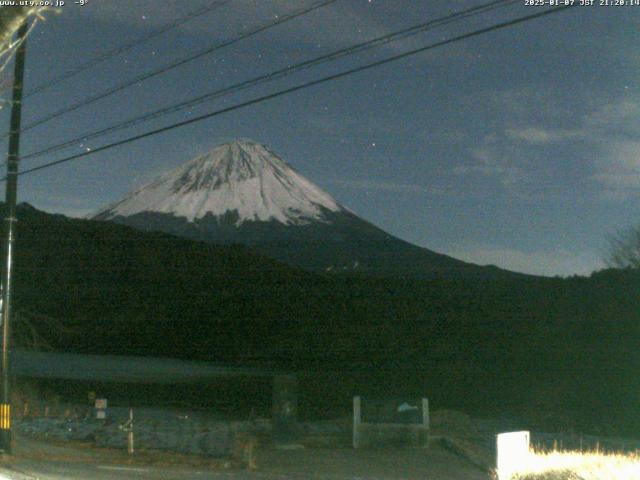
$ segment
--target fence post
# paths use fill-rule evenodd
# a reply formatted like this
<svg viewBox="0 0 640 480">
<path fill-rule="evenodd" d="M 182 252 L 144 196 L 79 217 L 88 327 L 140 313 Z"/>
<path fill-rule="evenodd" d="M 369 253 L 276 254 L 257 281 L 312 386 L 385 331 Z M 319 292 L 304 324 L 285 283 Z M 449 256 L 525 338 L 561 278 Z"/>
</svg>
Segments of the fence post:
<svg viewBox="0 0 640 480">
<path fill-rule="evenodd" d="M 353 399 L 353 448 L 356 449 L 360 447 L 360 435 L 361 413 L 361 396 L 354 396 Z"/>
<path fill-rule="evenodd" d="M 423 424 L 426 429 L 430 429 L 430 419 L 429 406 L 429 402 L 427 398 L 423 398 L 422 401 L 423 423 Z"/>
<path fill-rule="evenodd" d="M 272 433 L 275 444 L 281 448 L 300 448 L 301 446 L 298 441 L 297 404 L 297 379 L 295 375 L 291 374 L 276 374 L 273 379 Z"/>
<path fill-rule="evenodd" d="M 129 419 L 128 442 L 128 453 L 133 456 L 134 450 L 134 435 L 133 414 L 133 410 L 131 407 L 129 410 Z"/>
</svg>

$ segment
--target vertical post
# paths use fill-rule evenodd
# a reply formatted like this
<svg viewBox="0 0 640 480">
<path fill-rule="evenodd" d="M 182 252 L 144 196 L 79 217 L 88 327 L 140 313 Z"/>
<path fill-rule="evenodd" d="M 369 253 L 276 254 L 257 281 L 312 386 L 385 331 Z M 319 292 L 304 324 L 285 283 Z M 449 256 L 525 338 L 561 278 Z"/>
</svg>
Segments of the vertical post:
<svg viewBox="0 0 640 480">
<path fill-rule="evenodd" d="M 360 447 L 360 435 L 361 413 L 361 396 L 354 396 L 353 399 L 353 448 L 356 449 Z"/>
<path fill-rule="evenodd" d="M 427 398 L 422 398 L 422 407 L 423 421 L 423 425 L 428 431 L 430 428 L 430 419 L 429 406 L 429 402 Z"/>
<path fill-rule="evenodd" d="M 273 381 L 273 436 L 275 444 L 280 448 L 296 448 L 300 447 L 297 440 L 298 435 L 297 412 L 297 380 L 295 375 L 279 374 L 275 374 Z"/>
<path fill-rule="evenodd" d="M 133 414 L 133 410 L 131 407 L 129 410 L 129 423 L 128 428 L 129 428 L 127 437 L 128 439 L 128 451 L 129 455 L 133 455 L 134 451 L 134 437 Z"/>
<path fill-rule="evenodd" d="M 15 59 L 12 106 L 10 125 L 9 147 L 7 161 L 6 190 L 5 200 L 6 216 L 4 254 L 5 252 L 5 265 L 2 281 L 2 341 L 1 370 L 2 374 L 0 402 L 0 450 L 7 454 L 11 454 L 11 416 L 10 405 L 11 401 L 9 352 L 10 342 L 10 328 L 12 292 L 12 276 L 14 229 L 16 221 L 17 186 L 22 101 L 24 69 L 26 49 L 25 37 L 28 30 L 28 23 L 26 20 L 17 32 L 17 40 L 22 42 L 17 51 Z"/>
<path fill-rule="evenodd" d="M 430 440 L 430 421 L 429 402 L 428 398 L 422 398 L 422 419 L 423 423 L 422 428 L 422 435 L 420 438 L 420 443 L 422 447 L 428 447 Z"/>
</svg>

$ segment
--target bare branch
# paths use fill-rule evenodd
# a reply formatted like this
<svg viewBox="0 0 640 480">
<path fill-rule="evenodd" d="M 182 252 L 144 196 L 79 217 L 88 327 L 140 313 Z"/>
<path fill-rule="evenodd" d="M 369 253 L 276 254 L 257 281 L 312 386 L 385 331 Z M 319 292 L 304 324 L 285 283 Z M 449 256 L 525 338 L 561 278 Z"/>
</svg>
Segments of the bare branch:
<svg viewBox="0 0 640 480">
<path fill-rule="evenodd" d="M 615 268 L 640 268 L 640 225 L 626 230 L 619 231 L 608 237 L 609 251 L 605 259 L 605 263 L 610 267 Z"/>
</svg>

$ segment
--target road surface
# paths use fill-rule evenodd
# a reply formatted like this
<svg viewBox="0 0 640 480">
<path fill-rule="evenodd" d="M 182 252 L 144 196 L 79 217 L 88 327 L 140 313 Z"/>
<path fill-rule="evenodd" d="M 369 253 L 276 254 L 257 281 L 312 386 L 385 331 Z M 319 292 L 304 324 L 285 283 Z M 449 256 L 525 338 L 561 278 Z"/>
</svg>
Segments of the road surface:
<svg viewBox="0 0 640 480">
<path fill-rule="evenodd" d="M 287 450 L 263 449 L 256 453 L 258 469 L 254 471 L 227 468 L 224 461 L 213 461 L 176 456 L 170 453 L 157 452 L 129 458 L 125 452 L 21 439 L 16 443 L 15 456 L 3 458 L 0 464 L 0 479 L 38 480 L 114 480 L 118 479 L 149 480 L 185 480 L 189 479 L 242 480 L 405 480 L 411 479 L 438 480 L 489 480 L 489 475 L 467 461 L 436 444 L 427 449 L 389 449 L 365 450 L 317 448 L 313 449 Z"/>
</svg>

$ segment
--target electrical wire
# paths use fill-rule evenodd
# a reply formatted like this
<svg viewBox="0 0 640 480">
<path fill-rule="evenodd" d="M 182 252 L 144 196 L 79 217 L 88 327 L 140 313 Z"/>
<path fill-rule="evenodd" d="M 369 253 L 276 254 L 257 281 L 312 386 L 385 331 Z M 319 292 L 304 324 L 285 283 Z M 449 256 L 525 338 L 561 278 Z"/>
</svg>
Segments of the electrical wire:
<svg viewBox="0 0 640 480">
<path fill-rule="evenodd" d="M 25 95 L 25 99 L 47 90 L 53 86 L 69 79 L 114 57 L 124 53 L 157 37 L 167 32 L 177 28 L 194 19 L 204 15 L 228 3 L 232 0 L 216 0 L 208 5 L 197 10 L 191 12 L 161 27 L 142 38 L 120 46 L 82 64 L 58 76 L 45 81 L 33 88 Z"/>
<path fill-rule="evenodd" d="M 195 123 L 226 113 L 296 92 L 314 86 L 329 82 L 357 73 L 388 64 L 392 62 L 470 38 L 506 28 L 532 20 L 567 10 L 575 5 L 564 5 L 496 24 L 405 52 L 335 74 L 284 89 L 221 109 L 190 119 L 153 130 L 121 140 L 101 146 L 90 151 L 84 152 L 40 165 L 20 172 L 19 175 L 24 175 L 65 163 L 152 136 Z M 6 176 L 2 180 L 6 180 Z"/>
<path fill-rule="evenodd" d="M 63 142 L 20 157 L 23 160 L 58 151 L 95 138 L 127 128 L 219 98 L 261 84 L 286 77 L 296 72 L 347 56 L 351 55 L 395 41 L 408 38 L 434 28 L 520 2 L 520 0 L 494 0 L 494 1 L 418 24 L 405 29 L 382 36 L 345 48 L 281 69 L 220 89 L 196 97 L 104 128 L 78 136 Z"/>
<path fill-rule="evenodd" d="M 208 48 L 197 53 L 136 77 L 123 83 L 97 94 L 82 101 L 45 116 L 27 125 L 21 129 L 21 132 L 25 132 L 61 116 L 74 111 L 108 97 L 114 94 L 122 91 L 134 85 L 137 85 L 145 81 L 168 72 L 176 68 L 203 57 L 216 51 L 234 44 L 272 28 L 326 6 L 334 3 L 339 0 L 323 0 L 310 6 L 279 17 L 278 15 L 275 21 L 264 24 L 224 42 L 216 44 Z"/>
</svg>

